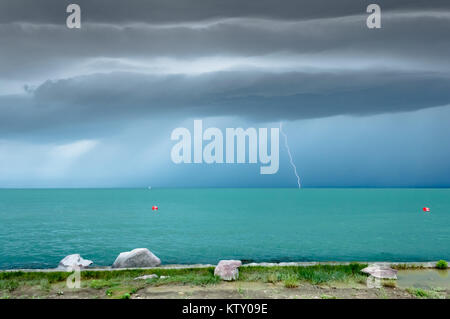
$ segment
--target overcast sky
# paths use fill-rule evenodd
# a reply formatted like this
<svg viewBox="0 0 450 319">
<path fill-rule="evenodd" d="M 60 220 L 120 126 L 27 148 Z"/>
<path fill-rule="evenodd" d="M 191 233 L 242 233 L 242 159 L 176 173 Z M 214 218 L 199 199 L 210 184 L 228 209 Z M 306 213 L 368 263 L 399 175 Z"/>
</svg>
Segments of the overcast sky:
<svg viewBox="0 0 450 319">
<path fill-rule="evenodd" d="M 283 122 L 298 169 L 305 187 L 396 187 L 450 187 L 450 13 L 450 2 L 446 0 L 402 1 L 322 0 L 244 1 L 195 0 L 123 1 L 1 0 L 0 5 L 0 187 L 182 187 L 296 187 L 296 181 L 282 142 L 280 150 L 280 171 L 274 175 L 259 175 L 259 165 L 174 165 L 170 158 L 172 129 L 181 126 L 192 128 L 193 119 L 203 119 L 206 126 L 229 127 L 276 127 Z M 68 29 L 65 24 L 68 3 L 80 4 L 82 12 L 82 29 Z M 369 30 L 366 25 L 368 3 L 378 3 L 382 9 L 382 28 Z"/>
</svg>

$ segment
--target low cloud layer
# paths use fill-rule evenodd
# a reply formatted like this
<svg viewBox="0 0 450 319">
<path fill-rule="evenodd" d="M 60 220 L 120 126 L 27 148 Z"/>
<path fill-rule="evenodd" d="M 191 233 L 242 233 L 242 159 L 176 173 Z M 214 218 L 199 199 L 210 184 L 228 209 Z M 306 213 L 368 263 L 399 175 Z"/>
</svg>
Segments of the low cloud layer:
<svg viewBox="0 0 450 319">
<path fill-rule="evenodd" d="M 407 111 L 449 104 L 450 68 L 450 43 L 446 37 L 450 32 L 450 11 L 436 11 L 432 5 L 427 11 L 412 10 L 387 12 L 383 15 L 383 29 L 371 31 L 364 26 L 367 14 L 349 15 L 338 17 L 325 14 L 314 19 L 303 17 L 296 20 L 267 18 L 232 17 L 209 20 L 148 23 L 140 20 L 119 24 L 91 21 L 78 30 L 69 30 L 65 26 L 43 21 L 31 22 L 18 20 L 0 25 L 2 85 L 0 100 L 1 130 L 4 134 L 14 134 L 42 127 L 59 127 L 69 123 L 139 118 L 143 116 L 169 116 L 179 118 L 189 116 L 241 116 L 262 121 L 311 118 L 338 115 L 365 115 Z"/>
<path fill-rule="evenodd" d="M 145 117 L 182 119 L 187 117 L 240 116 L 248 119 L 266 122 L 276 120 L 291 120 L 324 117 L 336 115 L 367 115 L 408 111 L 450 104 L 450 79 L 445 75 L 440 76 L 423 73 L 397 73 L 372 71 L 368 74 L 359 72 L 327 73 L 314 74 L 297 72 L 283 73 L 237 72 L 217 72 L 198 75 L 160 75 L 156 76 L 131 73 L 98 74 L 57 81 L 48 81 L 28 95 L 0 97 L 0 102 L 3 106 L 0 121 L 0 132 L 7 134 L 19 133 L 50 126 L 62 127 L 67 124 L 112 121 L 130 121 Z"/>
</svg>

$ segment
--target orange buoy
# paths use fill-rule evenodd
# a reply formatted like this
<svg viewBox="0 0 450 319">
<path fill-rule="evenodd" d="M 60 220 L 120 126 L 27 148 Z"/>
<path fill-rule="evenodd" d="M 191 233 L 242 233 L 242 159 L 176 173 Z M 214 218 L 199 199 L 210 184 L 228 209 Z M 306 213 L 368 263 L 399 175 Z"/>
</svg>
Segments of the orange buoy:
<svg viewBox="0 0 450 319">
<path fill-rule="evenodd" d="M 424 207 L 423 210 L 425 212 L 430 212 L 431 211 L 430 208 L 426 207 Z"/>
<path fill-rule="evenodd" d="M 154 211 L 158 210 L 158 206 L 152 206 L 152 210 Z"/>
</svg>

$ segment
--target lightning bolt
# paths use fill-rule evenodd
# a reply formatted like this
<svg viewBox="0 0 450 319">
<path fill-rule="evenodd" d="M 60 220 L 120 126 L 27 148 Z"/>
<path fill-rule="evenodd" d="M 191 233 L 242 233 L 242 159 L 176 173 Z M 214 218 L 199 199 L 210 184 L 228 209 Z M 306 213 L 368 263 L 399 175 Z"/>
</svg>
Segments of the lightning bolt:
<svg viewBox="0 0 450 319">
<path fill-rule="evenodd" d="M 301 187 L 301 183 L 299 175 L 297 171 L 296 165 L 294 163 L 293 159 L 289 146 L 288 142 L 288 138 L 286 134 L 284 132 L 282 128 L 282 122 L 280 122 L 280 131 L 281 133 L 284 137 L 285 145 L 289 158 L 291 166 L 293 167 L 294 173 L 297 179 L 298 188 L 300 189 Z"/>
</svg>

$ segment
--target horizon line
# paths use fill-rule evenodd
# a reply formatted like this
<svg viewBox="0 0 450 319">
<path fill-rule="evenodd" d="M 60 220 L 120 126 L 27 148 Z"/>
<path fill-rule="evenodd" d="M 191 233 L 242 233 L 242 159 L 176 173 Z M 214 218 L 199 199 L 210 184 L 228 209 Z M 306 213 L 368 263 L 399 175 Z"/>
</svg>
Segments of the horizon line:
<svg viewBox="0 0 450 319">
<path fill-rule="evenodd" d="M 152 186 L 150 190 L 147 186 L 132 186 L 128 187 L 124 186 L 110 187 L 82 187 L 78 186 L 70 187 L 0 187 L 0 190 L 57 190 L 61 189 L 72 190 L 87 189 L 85 190 L 93 189 L 91 190 L 100 189 L 118 189 L 144 189 L 150 191 L 156 189 L 291 189 L 295 190 L 310 189 L 450 189 L 450 185 L 448 186 L 318 186 L 310 187 L 304 186 L 300 189 L 297 187 L 259 187 L 237 186 L 232 187 L 228 186 L 218 186 L 214 187 L 202 186 L 192 186 L 156 187 Z"/>
</svg>

